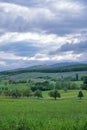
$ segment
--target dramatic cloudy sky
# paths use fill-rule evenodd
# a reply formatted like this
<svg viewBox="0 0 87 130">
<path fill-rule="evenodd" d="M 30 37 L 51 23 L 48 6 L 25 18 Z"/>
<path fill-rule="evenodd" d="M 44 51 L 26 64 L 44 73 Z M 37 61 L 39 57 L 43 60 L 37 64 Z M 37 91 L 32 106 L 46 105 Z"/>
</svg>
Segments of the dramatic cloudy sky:
<svg viewBox="0 0 87 130">
<path fill-rule="evenodd" d="M 87 6 L 87 1 L 85 0 L 0 0 L 0 70 L 1 70 L 24 67 L 34 65 L 47 63 L 51 63 L 65 61 L 86 61 L 87 59 Z"/>
</svg>

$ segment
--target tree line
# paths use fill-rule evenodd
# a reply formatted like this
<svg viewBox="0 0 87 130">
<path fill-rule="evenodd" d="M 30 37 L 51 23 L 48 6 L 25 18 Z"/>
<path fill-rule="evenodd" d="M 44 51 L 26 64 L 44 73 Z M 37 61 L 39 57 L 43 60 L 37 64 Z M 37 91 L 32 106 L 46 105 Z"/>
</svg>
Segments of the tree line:
<svg viewBox="0 0 87 130">
<path fill-rule="evenodd" d="M 31 89 L 27 89 L 23 90 L 15 89 L 12 90 L 8 89 L 9 90 L 5 90 L 3 93 L 3 96 L 8 96 L 14 98 L 27 97 L 27 98 L 30 97 L 34 97 L 40 99 L 38 98 L 43 98 L 42 91 L 41 90 L 37 90 L 33 92 Z M 61 98 L 61 95 L 57 89 L 55 89 L 48 92 L 48 94 L 49 96 L 54 98 L 56 101 L 57 98 Z M 78 94 L 78 96 L 81 100 L 82 97 L 84 97 L 83 92 L 80 90 Z"/>
</svg>

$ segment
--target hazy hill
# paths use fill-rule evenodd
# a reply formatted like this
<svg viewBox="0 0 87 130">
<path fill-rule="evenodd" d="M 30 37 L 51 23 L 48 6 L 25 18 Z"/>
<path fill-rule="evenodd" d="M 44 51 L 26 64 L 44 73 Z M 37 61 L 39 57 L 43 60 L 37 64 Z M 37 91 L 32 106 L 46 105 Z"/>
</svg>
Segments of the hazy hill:
<svg viewBox="0 0 87 130">
<path fill-rule="evenodd" d="M 52 66 L 48 65 L 50 66 L 46 65 L 42 65 L 29 67 L 25 68 L 21 68 L 13 70 L 0 72 L 0 75 L 13 75 L 25 73 L 30 72 L 36 72 L 51 73 L 56 73 L 61 72 L 59 73 L 63 72 L 67 72 L 80 71 L 87 71 L 87 64 L 76 64 L 64 65 L 66 64 L 63 65 L 62 63 L 61 67 L 59 64 L 59 67 L 56 63 L 56 65 L 50 65 Z"/>
<path fill-rule="evenodd" d="M 85 63 L 73 62 L 61 62 L 59 63 L 51 64 L 50 67 L 62 67 L 72 65 L 81 64 L 85 64 Z"/>
</svg>

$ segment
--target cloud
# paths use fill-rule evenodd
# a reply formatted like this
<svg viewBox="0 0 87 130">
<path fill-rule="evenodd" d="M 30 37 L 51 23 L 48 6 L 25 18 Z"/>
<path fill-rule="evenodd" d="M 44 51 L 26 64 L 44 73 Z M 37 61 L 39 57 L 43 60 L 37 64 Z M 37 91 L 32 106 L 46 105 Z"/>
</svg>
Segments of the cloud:
<svg viewBox="0 0 87 130">
<path fill-rule="evenodd" d="M 68 44 L 70 43 L 65 44 L 62 46 L 60 46 L 62 47 L 58 50 L 62 52 L 73 51 L 75 53 L 82 53 L 87 51 L 87 40 L 86 42 L 82 42 L 78 44 Z"/>
<path fill-rule="evenodd" d="M 13 44 L 15 42 L 22 42 L 23 43 L 24 42 L 28 44 L 30 44 L 34 46 L 44 48 L 42 47 L 52 46 L 53 47 L 54 45 L 54 48 L 57 44 L 57 46 L 61 46 L 63 43 L 67 42 L 70 38 L 67 36 L 62 36 L 64 37 L 60 36 L 59 36 L 55 34 L 40 33 L 34 33 L 31 32 L 27 33 L 6 33 L 0 37 L 0 46 L 5 45 L 9 43 Z"/>
<path fill-rule="evenodd" d="M 63 36 L 59 36 L 55 34 L 50 34 L 42 33 L 44 34 L 34 33 L 8 33 L 2 36 L 1 35 L 0 41 L 1 39 L 0 48 L 0 58 L 6 60 L 6 59 L 10 60 L 14 60 L 29 61 L 45 61 L 43 62 L 50 61 L 48 62 L 53 61 L 72 60 L 76 60 L 78 56 L 79 57 L 83 55 L 81 54 L 80 56 L 80 49 L 81 51 L 85 50 L 86 52 L 86 47 L 87 35 L 86 30 L 85 32 L 81 32 L 76 34 L 70 34 Z"/>
<path fill-rule="evenodd" d="M 0 15 L 1 19 L 0 24 L 0 28 L 9 32 L 21 32 L 38 31 L 45 31 L 49 33 L 57 33 L 62 34 L 68 32 L 66 33 L 72 32 L 77 29 L 79 29 L 79 26 L 84 28 L 87 27 L 86 23 L 87 17 L 85 11 L 86 13 L 86 8 L 85 4 L 81 3 L 77 1 L 69 0 L 71 1 L 65 0 L 60 1 L 54 0 L 49 1 L 45 0 L 44 2 L 42 1 L 44 0 L 35 2 L 36 1 L 31 2 L 23 1 L 24 0 L 17 2 L 19 1 L 12 1 L 12 2 L 10 0 L 6 2 L 6 1 L 0 3 L 0 11 L 1 11 Z M 31 5 L 30 3 L 32 3 L 32 7 Z M 26 6 L 27 4 L 29 6 Z M 74 7 L 74 11 L 73 9 Z M 83 23 L 84 21 L 84 25 Z M 25 4 L 26 2 L 26 5 Z"/>
<path fill-rule="evenodd" d="M 67 43 L 63 45 L 59 48 L 54 51 L 49 53 L 49 54 L 54 55 L 58 54 L 62 53 L 60 54 L 64 53 L 71 52 L 74 54 L 81 54 L 86 52 L 87 50 L 87 40 L 84 42 L 83 42 L 75 44 Z"/>
<path fill-rule="evenodd" d="M 19 56 L 32 56 L 36 54 L 37 52 L 41 50 L 39 47 L 36 47 L 29 43 L 25 42 L 12 42 L 14 43 L 10 43 L 6 44 L 8 43 L 5 44 L 0 46 L 0 51 L 4 51 L 6 53 L 11 52 L 9 53 L 13 53 Z"/>
<path fill-rule="evenodd" d="M 0 61 L 0 66 L 6 66 L 6 62 L 4 61 Z"/>
<path fill-rule="evenodd" d="M 81 32 L 72 34 L 68 34 L 61 36 L 54 34 L 42 33 L 38 33 L 34 32 L 36 33 L 31 32 L 25 33 L 13 32 L 15 33 L 11 32 L 13 33 L 8 32 L 0 36 L 0 46 L 3 45 L 7 45 L 5 44 L 11 43 L 11 44 L 15 42 L 22 42 L 22 43 L 24 42 L 28 44 L 30 43 L 31 44 L 38 47 L 47 47 L 49 45 L 53 47 L 54 46 L 60 47 L 62 45 L 68 42 L 69 43 L 77 43 L 87 40 L 87 29 L 85 32 Z"/>
<path fill-rule="evenodd" d="M 60 0 L 62 1 L 54 0 L 22 0 L 0 0 L 0 66 L 8 68 L 20 68 L 20 65 L 24 66 L 23 67 L 31 65 L 60 61 L 64 61 L 64 60 L 68 61 L 70 60 L 74 61 L 81 60 L 87 60 L 86 55 L 87 57 L 86 49 L 87 51 L 87 17 L 86 13 L 87 7 L 87 1 L 83 0 Z"/>
<path fill-rule="evenodd" d="M 35 7 L 30 7 L 30 8 L 18 5 L 7 3 L 2 3 L 1 1 L 0 6 L 0 12 L 1 10 L 0 17 L 1 17 L 0 28 L 1 28 L 8 31 L 17 32 L 27 32 L 31 30 L 40 30 L 38 29 L 40 24 L 41 24 L 41 21 L 43 21 L 42 24 L 46 21 L 46 22 L 53 19 L 51 18 L 55 16 L 54 15 L 49 9 L 45 8 L 36 7 L 34 8 Z"/>
<path fill-rule="evenodd" d="M 5 60 L 21 60 L 23 58 L 19 56 L 16 56 L 15 54 L 11 53 L 7 52 L 9 53 L 5 53 L 4 51 L 0 51 L 0 59 Z"/>
</svg>

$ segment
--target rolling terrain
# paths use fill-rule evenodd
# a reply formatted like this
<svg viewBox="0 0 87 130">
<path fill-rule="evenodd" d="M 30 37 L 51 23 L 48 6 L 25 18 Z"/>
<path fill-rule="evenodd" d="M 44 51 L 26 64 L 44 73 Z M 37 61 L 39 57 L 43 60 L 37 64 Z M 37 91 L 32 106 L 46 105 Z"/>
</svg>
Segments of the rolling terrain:
<svg viewBox="0 0 87 130">
<path fill-rule="evenodd" d="M 87 76 L 87 65 L 85 64 L 79 64 L 59 66 L 57 64 L 53 66 L 42 65 L 25 68 L 23 68 L 12 70 L 0 72 L 0 94 L 1 92 L 0 99 L 0 130 L 86 130 L 87 126 L 87 90 L 82 90 L 83 94 L 83 96 L 81 99 L 77 96 L 81 88 L 82 83 L 83 85 L 82 77 Z M 62 83 L 66 82 L 71 84 L 73 83 L 75 88 L 75 83 L 76 85 L 76 89 L 67 89 L 67 92 L 64 88 L 58 89 L 59 94 L 62 96 L 55 101 L 54 98 L 49 96 L 49 93 L 51 90 L 42 91 L 42 98 L 40 98 L 32 96 L 27 97 L 22 95 L 23 96 L 16 98 L 11 96 L 3 95 L 7 93 L 3 93 L 6 92 L 14 92 L 14 90 L 18 90 L 22 93 L 26 91 L 24 90 L 29 90 L 34 84 L 36 87 L 36 83 L 39 82 L 38 86 L 39 85 L 44 82 L 49 82 L 50 84 L 53 83 L 53 87 L 55 85 L 58 80 L 58 83 Z M 9 82 L 10 80 L 15 81 L 29 81 L 29 82 L 22 83 L 24 82 L 15 83 L 11 83 Z M 78 76 L 78 78 L 76 81 L 76 76 Z M 66 84 L 61 85 L 65 85 L 61 87 L 65 87 Z M 57 84 L 57 86 L 59 85 L 61 84 Z"/>
<path fill-rule="evenodd" d="M 60 78 L 61 76 L 68 77 L 74 77 L 76 73 L 78 73 L 80 78 L 83 76 L 87 75 L 87 64 L 82 64 L 66 65 L 64 63 L 64 66 L 57 66 L 57 63 L 55 67 L 55 64 L 54 66 L 50 65 L 52 66 L 45 65 L 35 66 L 26 68 L 22 68 L 13 70 L 5 71 L 0 72 L 0 79 L 7 79 L 11 78 L 15 80 L 18 79 L 18 80 L 23 79 L 21 80 L 30 79 L 37 79 L 37 78 L 41 80 L 41 79 L 52 78 Z"/>
</svg>

